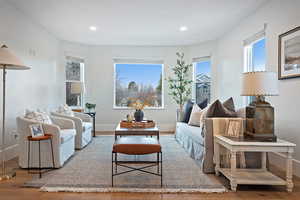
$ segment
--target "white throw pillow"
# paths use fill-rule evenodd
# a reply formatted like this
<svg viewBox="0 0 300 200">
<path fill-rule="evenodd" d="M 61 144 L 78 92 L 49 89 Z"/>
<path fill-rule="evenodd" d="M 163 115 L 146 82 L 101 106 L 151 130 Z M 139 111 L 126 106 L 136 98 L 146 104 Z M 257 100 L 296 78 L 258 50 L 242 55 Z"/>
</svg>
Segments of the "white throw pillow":
<svg viewBox="0 0 300 200">
<path fill-rule="evenodd" d="M 199 126 L 200 128 L 200 119 L 203 112 L 202 111 L 200 107 L 195 103 L 194 103 L 190 117 L 188 124 L 189 125 L 195 126 Z"/>
<path fill-rule="evenodd" d="M 59 106 L 58 111 L 56 112 L 70 116 L 74 116 L 74 114 L 72 110 L 69 106 L 65 104 L 66 105 L 63 105 Z"/>
<path fill-rule="evenodd" d="M 32 110 L 26 109 L 25 112 L 25 116 L 23 116 L 27 119 L 33 120 L 40 123 L 52 124 L 52 122 L 48 114 L 44 112 L 37 112 Z"/>
</svg>

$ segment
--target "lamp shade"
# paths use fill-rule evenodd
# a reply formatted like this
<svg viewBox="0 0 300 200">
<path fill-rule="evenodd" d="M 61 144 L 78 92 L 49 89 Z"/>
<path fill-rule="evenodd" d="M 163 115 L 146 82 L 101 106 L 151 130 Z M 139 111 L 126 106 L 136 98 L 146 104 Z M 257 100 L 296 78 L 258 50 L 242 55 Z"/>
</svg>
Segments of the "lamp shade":
<svg viewBox="0 0 300 200">
<path fill-rule="evenodd" d="M 11 53 L 7 47 L 8 46 L 3 45 L 0 49 L 0 69 L 5 67 L 5 69 L 19 70 L 23 70 L 30 69 L 30 67 L 26 66 L 12 53 Z"/>
<path fill-rule="evenodd" d="M 84 92 L 85 86 L 84 88 L 84 83 L 82 82 L 72 82 L 71 87 L 71 94 L 80 94 Z"/>
<path fill-rule="evenodd" d="M 243 86 L 242 87 L 242 91 L 241 95 L 244 96 L 274 96 L 279 95 L 277 78 L 277 74 L 275 72 L 271 72 L 262 71 L 258 72 L 251 72 L 243 73 L 243 78 L 242 82 Z"/>
</svg>

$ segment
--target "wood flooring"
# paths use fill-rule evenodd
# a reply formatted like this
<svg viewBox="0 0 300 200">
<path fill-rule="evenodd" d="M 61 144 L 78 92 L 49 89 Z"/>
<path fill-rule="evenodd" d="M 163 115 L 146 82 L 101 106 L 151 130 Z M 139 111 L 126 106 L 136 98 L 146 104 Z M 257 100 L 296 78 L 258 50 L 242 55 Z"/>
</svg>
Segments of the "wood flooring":
<svg viewBox="0 0 300 200">
<path fill-rule="evenodd" d="M 238 191 L 218 194 L 205 194 L 201 193 L 193 194 L 160 194 L 138 193 L 69 193 L 61 192 L 55 193 L 41 192 L 37 189 L 21 187 L 26 180 L 30 180 L 31 176 L 35 176 L 37 175 L 28 174 L 26 170 L 17 169 L 17 176 L 13 179 L 0 182 L 0 200 L 37 200 L 41 199 L 46 200 L 113 200 L 183 200 L 187 199 L 194 200 L 280 200 L 300 200 L 300 178 L 294 177 L 294 184 L 295 182 L 294 192 L 290 193 L 286 193 L 285 187 L 281 186 L 238 186 Z M 221 176 L 220 179 L 229 189 L 229 183 L 227 179 Z M 285 174 L 280 171 L 275 169 L 271 169 L 282 176 Z M 16 161 L 11 161 L 10 165 L 16 165 Z"/>
</svg>

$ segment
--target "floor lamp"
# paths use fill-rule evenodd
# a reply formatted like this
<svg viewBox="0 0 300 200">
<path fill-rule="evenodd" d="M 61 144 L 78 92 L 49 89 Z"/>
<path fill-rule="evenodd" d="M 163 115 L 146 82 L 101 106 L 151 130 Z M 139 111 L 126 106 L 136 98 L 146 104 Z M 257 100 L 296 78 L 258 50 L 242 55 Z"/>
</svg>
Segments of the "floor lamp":
<svg viewBox="0 0 300 200">
<path fill-rule="evenodd" d="M 3 180 L 9 179 L 13 177 L 14 173 L 7 173 L 5 167 L 5 108 L 6 88 L 6 71 L 9 70 L 23 70 L 30 69 L 30 67 L 25 66 L 17 57 L 8 50 L 7 46 L 3 45 L 0 49 L 0 69 L 3 69 L 3 110 L 2 117 L 3 115 L 2 122 L 2 142 L 1 146 L 2 160 L 2 172 L 0 177 L 0 181 Z"/>
</svg>

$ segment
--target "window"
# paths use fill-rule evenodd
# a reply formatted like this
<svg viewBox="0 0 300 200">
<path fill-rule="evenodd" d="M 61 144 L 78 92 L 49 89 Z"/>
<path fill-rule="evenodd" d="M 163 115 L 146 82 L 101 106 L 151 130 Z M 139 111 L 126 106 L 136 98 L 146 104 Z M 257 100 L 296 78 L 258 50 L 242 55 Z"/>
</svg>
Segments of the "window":
<svg viewBox="0 0 300 200">
<path fill-rule="evenodd" d="M 66 104 L 73 107 L 82 107 L 83 103 L 83 99 L 84 81 L 84 61 L 85 60 L 67 56 L 69 57 L 66 57 L 66 69 L 65 67 L 66 73 Z"/>
<path fill-rule="evenodd" d="M 193 59 L 194 73 L 194 94 L 195 100 L 197 104 L 201 103 L 207 99 L 209 103 L 210 102 L 211 96 L 211 62 L 209 57 L 204 57 L 206 58 L 197 58 Z"/>
<path fill-rule="evenodd" d="M 265 38 L 262 38 L 249 44 L 245 46 L 245 67 L 244 71 L 246 72 L 259 71 L 265 71 L 266 57 L 265 42 Z"/>
<path fill-rule="evenodd" d="M 264 37 L 259 39 L 249 43 L 250 44 L 245 45 L 244 50 L 244 71 L 247 72 L 261 71 L 265 71 L 266 59 L 266 52 L 265 43 L 265 39 Z M 247 98 L 247 103 L 250 103 L 255 100 L 255 97 L 252 96 Z"/>
<path fill-rule="evenodd" d="M 133 103 L 138 100 L 144 103 L 146 103 L 148 108 L 163 108 L 163 64 L 160 63 L 158 64 L 147 63 L 143 64 L 135 63 L 130 64 L 120 63 L 115 63 L 115 81 L 114 108 L 127 108 Z"/>
</svg>

